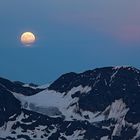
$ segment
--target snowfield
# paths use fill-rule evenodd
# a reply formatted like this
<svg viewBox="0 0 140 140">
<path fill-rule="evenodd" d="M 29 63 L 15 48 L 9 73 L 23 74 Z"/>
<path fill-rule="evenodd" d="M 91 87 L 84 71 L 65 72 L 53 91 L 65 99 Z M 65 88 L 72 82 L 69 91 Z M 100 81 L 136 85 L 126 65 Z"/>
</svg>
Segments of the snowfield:
<svg viewBox="0 0 140 140">
<path fill-rule="evenodd" d="M 82 118 L 78 113 L 77 115 L 76 111 L 78 108 L 78 98 L 72 98 L 72 95 L 77 92 L 80 91 L 81 94 L 89 92 L 91 89 L 91 88 L 87 86 L 85 87 L 80 86 L 72 88 L 67 94 L 65 92 L 63 93 L 58 92 L 50 90 L 47 89 L 37 94 L 30 96 L 26 96 L 15 93 L 12 94 L 17 98 L 17 99 L 21 101 L 23 108 L 41 113 L 52 117 L 61 116 L 65 116 L 66 121 L 67 120 L 78 119 L 82 119 Z M 86 111 L 82 113 L 85 114 L 87 114 L 88 112 L 86 113 L 85 113 Z M 89 115 L 90 114 L 93 114 L 91 113 L 89 111 Z"/>
</svg>

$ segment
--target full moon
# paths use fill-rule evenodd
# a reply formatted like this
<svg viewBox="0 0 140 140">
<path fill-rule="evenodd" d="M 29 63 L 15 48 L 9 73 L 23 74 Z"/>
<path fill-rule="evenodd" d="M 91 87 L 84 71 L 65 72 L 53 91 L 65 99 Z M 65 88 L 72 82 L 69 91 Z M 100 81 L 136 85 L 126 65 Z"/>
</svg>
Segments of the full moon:
<svg viewBox="0 0 140 140">
<path fill-rule="evenodd" d="M 31 32 L 24 32 L 21 36 L 20 41 L 21 39 L 21 41 L 24 45 L 28 46 L 32 45 L 35 41 L 36 39 L 35 35 Z"/>
</svg>

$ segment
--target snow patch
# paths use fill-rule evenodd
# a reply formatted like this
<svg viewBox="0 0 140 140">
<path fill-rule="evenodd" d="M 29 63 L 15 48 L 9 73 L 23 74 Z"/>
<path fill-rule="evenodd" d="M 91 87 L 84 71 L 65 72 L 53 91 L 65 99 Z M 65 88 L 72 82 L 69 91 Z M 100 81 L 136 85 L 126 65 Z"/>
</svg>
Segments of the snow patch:
<svg viewBox="0 0 140 140">
<path fill-rule="evenodd" d="M 115 118 L 116 119 L 121 118 L 125 116 L 129 110 L 129 108 L 126 108 L 126 104 L 122 101 L 122 99 L 118 100 L 115 100 L 115 103 L 114 101 L 110 107 L 110 111 L 108 117 L 109 118 Z"/>
<path fill-rule="evenodd" d="M 108 136 L 104 136 L 100 139 L 103 140 L 108 140 Z"/>
</svg>

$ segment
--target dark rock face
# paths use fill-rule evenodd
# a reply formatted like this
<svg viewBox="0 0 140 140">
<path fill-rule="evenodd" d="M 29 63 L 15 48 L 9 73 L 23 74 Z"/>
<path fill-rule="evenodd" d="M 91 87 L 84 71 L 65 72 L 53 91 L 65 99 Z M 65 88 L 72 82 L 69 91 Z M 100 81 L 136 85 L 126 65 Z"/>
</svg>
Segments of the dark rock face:
<svg viewBox="0 0 140 140">
<path fill-rule="evenodd" d="M 136 140 L 140 139 L 140 109 L 139 111 L 140 103 L 140 71 L 132 67 L 107 67 L 88 71 L 79 74 L 73 73 L 64 74 L 48 87 L 49 90 L 53 90 L 67 95 L 72 88 L 80 86 L 84 87 L 88 86 L 92 89 L 81 94 L 80 90 L 71 95 L 72 99 L 78 98 L 77 105 L 79 110 L 77 112 L 82 115 L 82 111 L 86 111 L 92 113 L 98 113 L 99 118 L 104 118 L 91 122 L 93 121 L 85 118 L 90 118 L 89 114 L 80 117 L 84 119 L 76 119 L 66 120 L 62 117 L 50 117 L 34 112 L 21 108 L 20 102 L 13 96 L 12 92 L 20 93 L 24 95 L 32 95 L 37 93 L 39 89 L 26 88 L 20 83 L 14 83 L 4 79 L 0 78 L 0 138 L 5 140 L 9 139 L 14 140 L 22 138 L 26 140 L 36 140 L 40 139 L 47 140 L 65 140 L 69 139 L 74 140 L 93 140 L 91 139 L 100 140 Z M 3 126 L 6 130 L 1 129 Z M 3 133 L 7 133 L 4 135 Z"/>
<path fill-rule="evenodd" d="M 87 71 L 83 73 L 77 74 L 74 73 L 70 73 L 63 75 L 51 85 L 50 85 L 49 89 L 61 92 L 66 92 L 73 88 L 74 87 L 76 87 L 80 85 L 84 86 L 88 86 L 92 88 L 92 90 L 86 94 L 78 95 L 79 97 L 79 106 L 84 110 L 88 110 L 93 112 L 98 111 L 102 111 L 109 105 L 113 102 L 118 99 L 122 99 L 130 109 L 126 117 L 127 120 L 130 121 L 136 122 L 140 121 L 140 112 L 138 109 L 140 105 L 139 100 L 140 102 L 140 84 L 139 86 L 140 80 L 140 71 L 132 67 L 122 67 L 118 68 L 110 67 L 106 67 L 108 68 L 103 68 Z M 77 96 L 76 93 L 72 96 Z"/>
<path fill-rule="evenodd" d="M 9 119 L 11 116 L 20 114 L 21 109 L 20 102 L 8 91 L 0 85 L 0 126 L 4 125 L 5 122 L 9 121 Z"/>
</svg>

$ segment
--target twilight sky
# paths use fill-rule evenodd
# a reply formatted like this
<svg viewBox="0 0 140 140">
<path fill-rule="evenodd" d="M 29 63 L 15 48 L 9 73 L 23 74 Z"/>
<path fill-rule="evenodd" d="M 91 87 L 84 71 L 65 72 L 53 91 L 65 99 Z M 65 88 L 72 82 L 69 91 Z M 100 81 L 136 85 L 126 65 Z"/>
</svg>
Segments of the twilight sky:
<svg viewBox="0 0 140 140">
<path fill-rule="evenodd" d="M 68 0 L 70 1 L 62 0 L 26 0 L 22 1 L 16 0 L 8 1 L 10 0 L 4 0 L 0 2 L 0 33 L 1 31 L 0 40 L 0 76 L 13 80 L 19 80 L 25 82 L 34 82 L 40 84 L 44 84 L 56 80 L 61 74 L 72 71 L 76 72 L 80 72 L 98 67 L 124 65 L 129 65 L 140 68 L 140 0 L 118 0 L 114 1 L 110 0 Z M 30 48 L 24 46 L 20 43 L 20 39 L 21 32 L 30 31 L 36 34 L 37 38 L 37 42 Z"/>
</svg>

